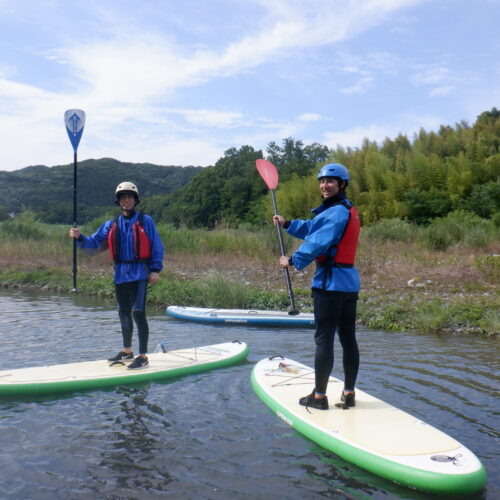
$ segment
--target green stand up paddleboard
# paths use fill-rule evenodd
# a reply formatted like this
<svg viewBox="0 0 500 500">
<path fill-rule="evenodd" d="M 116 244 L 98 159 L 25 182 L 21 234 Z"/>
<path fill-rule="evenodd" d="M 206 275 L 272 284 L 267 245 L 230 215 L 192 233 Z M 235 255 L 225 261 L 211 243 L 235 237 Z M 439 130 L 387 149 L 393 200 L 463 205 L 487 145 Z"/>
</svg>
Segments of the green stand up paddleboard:
<svg viewBox="0 0 500 500">
<path fill-rule="evenodd" d="M 248 346 L 244 343 L 235 341 L 212 345 L 148 354 L 149 365 L 143 369 L 133 370 L 127 368 L 127 363 L 118 363 L 112 364 L 105 360 L 62 364 L 0 371 L 0 397 L 35 396 L 40 395 L 101 388 L 134 383 L 158 380 L 229 366 L 245 359 L 248 353 Z"/>
<path fill-rule="evenodd" d="M 312 392 L 315 382 L 313 369 L 292 360 L 278 356 L 261 360 L 255 365 L 251 377 L 252 387 L 261 400 L 286 423 L 308 438 L 346 460 L 373 473 L 408 487 L 435 493 L 448 494 L 470 494 L 482 489 L 486 481 L 486 472 L 478 458 L 468 449 L 450 436 L 413 416 L 356 388 L 356 406 L 348 408 L 335 405 L 334 395 L 339 398 L 344 384 L 331 376 L 328 387 L 330 407 L 327 411 L 299 406 L 299 398 Z"/>
</svg>

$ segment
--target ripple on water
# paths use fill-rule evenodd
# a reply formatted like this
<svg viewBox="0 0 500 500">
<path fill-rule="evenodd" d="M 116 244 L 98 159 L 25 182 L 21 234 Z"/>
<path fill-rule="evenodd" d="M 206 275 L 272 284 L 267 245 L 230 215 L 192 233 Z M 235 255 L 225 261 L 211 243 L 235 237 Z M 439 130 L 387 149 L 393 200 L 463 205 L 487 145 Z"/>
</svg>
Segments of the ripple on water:
<svg viewBox="0 0 500 500">
<path fill-rule="evenodd" d="M 208 498 L 212 499 L 285 498 L 430 498 L 390 483 L 348 463 L 307 440 L 281 421 L 253 394 L 249 381 L 252 365 L 265 356 L 279 354 L 313 365 L 313 332 L 308 329 L 273 329 L 206 326 L 170 320 L 163 312 L 150 311 L 151 346 L 162 340 L 172 349 L 239 339 L 250 345 L 248 361 L 240 365 L 168 381 L 22 401 L 0 402 L 2 433 L 0 497 L 16 499 L 101 498 Z M 479 455 L 490 472 L 487 492 L 475 498 L 494 498 L 500 495 L 499 479 L 494 472 L 499 455 L 495 445 L 498 435 L 496 345 L 487 339 L 398 334 L 360 330 L 359 339 L 362 360 L 358 383 L 359 387 L 456 436 Z M 105 304 L 81 297 L 58 297 L 0 291 L 0 354 L 4 368 L 80 360 L 102 359 L 116 350 L 120 339 L 116 312 L 112 303 Z M 337 345 L 334 375 L 343 378 L 340 369 L 341 353 Z"/>
</svg>

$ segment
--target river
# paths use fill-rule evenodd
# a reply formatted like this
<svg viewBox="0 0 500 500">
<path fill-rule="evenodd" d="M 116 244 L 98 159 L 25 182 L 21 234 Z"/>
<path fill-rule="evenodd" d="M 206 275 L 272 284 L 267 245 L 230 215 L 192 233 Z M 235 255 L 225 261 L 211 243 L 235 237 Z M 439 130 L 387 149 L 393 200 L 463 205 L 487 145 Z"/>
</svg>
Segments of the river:
<svg viewBox="0 0 500 500">
<path fill-rule="evenodd" d="M 32 399 L 0 401 L 1 448 L 0 453 L 0 498 L 5 499 L 215 499 L 318 499 L 322 498 L 391 499 L 429 499 L 432 495 L 415 492 L 378 477 L 339 458 L 300 435 L 274 415 L 252 392 L 249 373 L 256 362 L 269 355 L 284 355 L 309 365 L 313 364 L 313 329 L 298 329 L 203 325 L 170 319 L 162 310 L 149 309 L 150 349 L 163 340 L 170 350 L 239 339 L 249 344 L 250 352 L 247 361 L 235 366 L 167 381 Z M 467 335 L 427 335 L 358 329 L 361 358 L 358 387 L 447 432 L 475 452 L 488 470 L 487 489 L 471 498 L 500 499 L 498 392 L 498 344 L 495 340 Z M 61 296 L 14 290 L 0 290 L 0 346 L 1 370 L 107 358 L 120 348 L 121 338 L 114 304 L 79 295 Z M 333 375 L 342 379 L 339 345 L 336 340 L 336 361 Z"/>
</svg>

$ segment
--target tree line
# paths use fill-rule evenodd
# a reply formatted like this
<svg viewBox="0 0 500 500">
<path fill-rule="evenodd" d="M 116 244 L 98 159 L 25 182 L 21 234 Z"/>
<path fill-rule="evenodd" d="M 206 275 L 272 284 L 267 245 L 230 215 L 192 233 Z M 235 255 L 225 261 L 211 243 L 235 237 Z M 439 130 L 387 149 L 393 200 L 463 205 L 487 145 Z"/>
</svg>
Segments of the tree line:
<svg viewBox="0 0 500 500">
<path fill-rule="evenodd" d="M 79 223 L 106 216 L 113 209 L 112 200 L 116 183 L 126 179 L 137 183 L 141 193 L 141 209 L 160 222 L 195 228 L 212 228 L 220 224 L 235 226 L 268 224 L 272 213 L 272 206 L 267 187 L 256 170 L 255 160 L 265 157 L 277 166 L 279 174 L 277 196 L 280 212 L 288 218 L 302 218 L 321 202 L 316 177 L 318 168 L 328 162 L 345 164 L 352 178 L 347 193 L 359 209 L 364 224 L 371 224 L 383 219 L 397 218 L 423 224 L 458 210 L 465 210 L 500 223 L 500 111 L 494 108 L 480 114 L 472 126 L 463 121 L 452 126 L 441 126 L 438 131 L 427 132 L 423 128 L 410 139 L 403 133 L 392 139 L 386 138 L 381 144 L 365 139 L 359 148 L 328 147 L 317 143 L 304 145 L 302 141 L 291 138 L 283 139 L 281 144 L 270 142 L 264 153 L 249 145 L 228 149 L 215 165 L 204 168 L 122 163 L 112 159 L 88 160 L 79 166 Z M 0 218 L 10 211 L 17 211 L 22 207 L 31 209 L 43 222 L 72 223 L 72 165 L 56 167 L 30 167 L 14 172 L 0 172 L 4 195 L 0 209 Z"/>
<path fill-rule="evenodd" d="M 318 167 L 327 162 L 340 162 L 349 169 L 351 180 L 347 193 L 359 209 L 365 225 L 384 219 L 397 218 L 423 224 L 457 210 L 472 212 L 484 218 L 496 218 L 500 226 L 500 111 L 494 108 L 480 115 L 471 127 L 464 121 L 453 126 L 441 126 L 437 132 L 421 129 L 411 140 L 403 133 L 392 139 L 386 138 L 381 144 L 365 139 L 359 148 L 331 148 L 318 144 L 306 145 L 291 138 L 284 139 L 281 146 L 273 142 L 268 145 L 266 158 L 277 166 L 280 181 L 277 191 L 278 205 L 282 214 L 289 218 L 304 218 L 312 208 L 321 202 L 316 177 Z M 215 165 L 198 173 L 187 185 L 168 195 L 160 195 L 146 201 L 145 207 L 160 220 L 180 226 L 211 228 L 220 223 L 235 225 L 268 223 L 272 212 L 271 202 L 266 186 L 256 171 L 255 160 L 263 157 L 262 152 L 254 150 L 251 146 L 243 146 L 239 150 L 231 147 Z"/>
</svg>

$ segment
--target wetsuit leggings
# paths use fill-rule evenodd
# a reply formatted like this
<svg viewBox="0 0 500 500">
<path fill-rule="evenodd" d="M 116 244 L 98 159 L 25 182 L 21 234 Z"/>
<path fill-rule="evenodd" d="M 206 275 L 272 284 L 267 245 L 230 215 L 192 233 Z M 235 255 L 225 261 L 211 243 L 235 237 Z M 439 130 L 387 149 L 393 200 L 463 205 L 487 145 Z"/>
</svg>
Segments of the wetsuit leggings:
<svg viewBox="0 0 500 500">
<path fill-rule="evenodd" d="M 324 292 L 313 289 L 314 313 L 316 327 L 315 336 L 316 351 L 315 356 L 315 392 L 326 394 L 328 379 L 331 374 L 334 362 L 334 342 L 335 332 L 338 331 L 339 339 L 343 350 L 344 388 L 354 390 L 359 366 L 359 352 L 355 333 L 356 311 L 358 296 L 358 292 Z"/>
<path fill-rule="evenodd" d="M 123 347 L 128 348 L 132 347 L 133 319 L 137 325 L 139 341 L 139 354 L 146 354 L 148 349 L 149 329 L 145 309 L 147 289 L 147 280 L 142 280 L 138 281 L 130 282 L 115 285 L 115 289 L 119 316 L 121 325 L 123 340 Z"/>
</svg>

